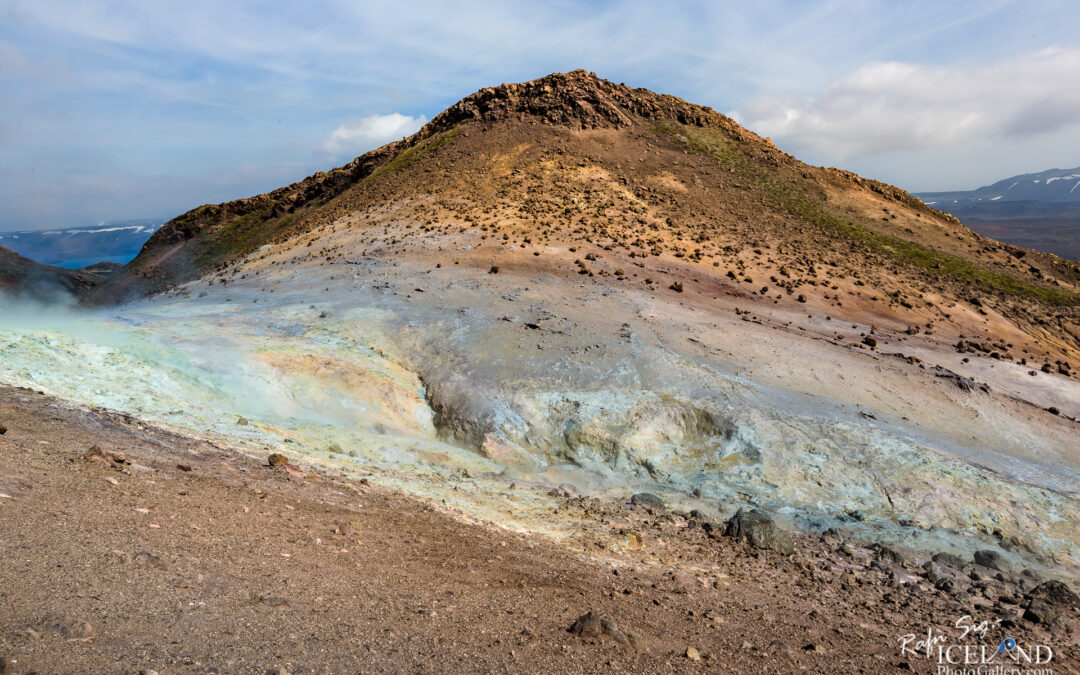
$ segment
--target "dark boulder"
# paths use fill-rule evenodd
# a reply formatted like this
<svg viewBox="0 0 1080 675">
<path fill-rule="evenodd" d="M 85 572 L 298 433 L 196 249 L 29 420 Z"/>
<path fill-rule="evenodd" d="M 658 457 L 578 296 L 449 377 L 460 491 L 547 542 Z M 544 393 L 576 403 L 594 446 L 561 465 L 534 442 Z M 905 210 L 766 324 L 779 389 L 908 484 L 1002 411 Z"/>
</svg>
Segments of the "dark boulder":
<svg viewBox="0 0 1080 675">
<path fill-rule="evenodd" d="M 933 555 L 932 560 L 937 563 L 958 569 L 964 568 L 967 564 L 965 560 L 958 556 L 947 552 L 940 552 Z"/>
<path fill-rule="evenodd" d="M 727 523 L 725 535 L 740 541 L 744 541 L 757 548 L 762 549 L 772 550 L 783 555 L 792 555 L 795 551 L 794 546 L 789 534 L 775 524 L 770 516 L 765 512 L 757 509 L 747 512 L 740 509 Z"/>
<path fill-rule="evenodd" d="M 984 567 L 1002 572 L 1007 572 L 1011 571 L 1011 565 L 1005 557 L 997 551 L 993 550 L 981 550 L 974 553 L 974 559 L 975 563 Z"/>
<path fill-rule="evenodd" d="M 1040 584 L 1027 594 L 1027 604 L 1023 617 L 1027 621 L 1048 626 L 1058 622 L 1066 612 L 1076 612 L 1080 607 L 1080 598 L 1067 585 L 1060 581 L 1052 580 Z"/>
<path fill-rule="evenodd" d="M 661 509 L 665 509 L 665 503 L 661 498 L 651 493 L 636 493 L 631 498 L 631 504 L 650 508 Z"/>
<path fill-rule="evenodd" d="M 575 620 L 573 624 L 566 630 L 579 638 L 601 640 L 606 638 L 622 645 L 643 651 L 648 651 L 645 641 L 639 636 L 632 632 L 621 630 L 617 624 L 609 619 L 601 617 L 592 610 Z"/>
</svg>

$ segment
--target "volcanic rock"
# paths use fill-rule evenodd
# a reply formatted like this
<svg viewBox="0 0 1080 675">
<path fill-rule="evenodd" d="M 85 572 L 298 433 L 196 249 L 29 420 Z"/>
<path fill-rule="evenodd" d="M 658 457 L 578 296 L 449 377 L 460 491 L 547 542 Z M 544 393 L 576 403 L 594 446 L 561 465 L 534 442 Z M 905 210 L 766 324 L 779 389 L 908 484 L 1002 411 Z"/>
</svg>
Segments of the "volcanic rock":
<svg viewBox="0 0 1080 675">
<path fill-rule="evenodd" d="M 725 535 L 734 538 L 739 541 L 744 541 L 756 548 L 772 550 L 783 555 L 792 555 L 795 551 L 794 546 L 790 536 L 787 532 L 777 526 L 768 513 L 757 509 L 747 512 L 741 509 L 726 523 Z"/>
</svg>

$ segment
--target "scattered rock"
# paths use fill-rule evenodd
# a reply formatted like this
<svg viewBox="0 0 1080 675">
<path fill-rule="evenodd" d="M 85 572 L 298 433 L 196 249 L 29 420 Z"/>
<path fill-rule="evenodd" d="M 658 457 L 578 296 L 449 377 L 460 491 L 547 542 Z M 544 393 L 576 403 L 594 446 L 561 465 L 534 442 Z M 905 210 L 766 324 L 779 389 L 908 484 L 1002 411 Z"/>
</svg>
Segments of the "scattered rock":
<svg viewBox="0 0 1080 675">
<path fill-rule="evenodd" d="M 288 465 L 289 461 L 285 455 L 278 453 L 274 453 L 268 456 L 268 464 L 271 466 L 277 466 Z"/>
<path fill-rule="evenodd" d="M 650 508 L 663 509 L 665 508 L 665 504 L 661 498 L 651 493 L 635 493 L 631 498 L 631 504 Z"/>
<path fill-rule="evenodd" d="M 906 555 L 899 551 L 888 546 L 880 544 L 875 544 L 873 548 L 876 550 L 876 555 L 879 560 L 891 562 L 901 565 L 907 564 L 908 560 Z"/>
<path fill-rule="evenodd" d="M 783 555 L 792 555 L 795 551 L 794 546 L 789 534 L 777 526 L 766 512 L 756 509 L 749 512 L 740 509 L 727 523 L 725 535 L 740 541 L 745 541 L 756 548 L 772 550 Z"/>
<path fill-rule="evenodd" d="M 304 472 L 297 468 L 289 464 L 284 464 L 284 467 L 288 474 L 299 477 L 305 477 Z"/>
<path fill-rule="evenodd" d="M 1011 566 L 1007 559 L 997 551 L 988 549 L 974 552 L 974 560 L 976 564 L 1002 572 L 1010 572 Z"/>
<path fill-rule="evenodd" d="M 83 620 L 71 620 L 62 623 L 57 626 L 59 632 L 66 641 L 73 642 L 84 642 L 92 640 L 94 636 L 94 630 L 91 624 Z"/>
<path fill-rule="evenodd" d="M 697 662 L 701 661 L 702 657 L 699 651 L 693 646 L 688 646 L 685 651 L 685 657 L 693 661 Z"/>
<path fill-rule="evenodd" d="M 93 462 L 108 463 L 109 461 L 105 454 L 100 447 L 93 445 L 84 453 L 83 458 L 84 460 Z"/>
<path fill-rule="evenodd" d="M 498 265 L 492 265 L 489 270 L 489 274 L 498 274 L 500 269 Z"/>
<path fill-rule="evenodd" d="M 670 289 L 681 294 L 684 290 L 682 281 L 675 281 L 670 287 Z"/>
<path fill-rule="evenodd" d="M 167 570 L 167 564 L 163 559 L 158 556 L 145 551 L 140 551 L 134 555 L 133 559 L 138 564 L 152 567 L 163 570 Z"/>
<path fill-rule="evenodd" d="M 111 450 L 106 452 L 106 456 L 113 462 L 118 464 L 122 464 L 127 461 L 126 454 L 121 451 Z"/>
<path fill-rule="evenodd" d="M 7 433 L 8 429 L 5 425 L 1 424 L 0 425 L 0 435 L 3 435 Z"/>
<path fill-rule="evenodd" d="M 278 597 L 261 595 L 257 597 L 257 602 L 259 603 L 275 609 L 288 607 L 289 603 L 286 599 Z"/>
<path fill-rule="evenodd" d="M 344 452 L 341 446 L 336 443 L 332 443 L 328 448 L 328 452 L 335 454 L 341 454 Z"/>
<path fill-rule="evenodd" d="M 634 633 L 621 630 L 613 621 L 601 617 L 593 611 L 589 612 L 581 616 L 568 628 L 568 632 L 580 638 L 593 639 L 599 639 L 608 638 L 618 643 L 638 650 L 647 651 L 644 641 Z"/>
<path fill-rule="evenodd" d="M 940 578 L 935 584 L 935 588 L 943 593 L 952 594 L 956 592 L 957 588 L 956 582 L 952 579 L 948 578 Z"/>
<path fill-rule="evenodd" d="M 868 347 L 872 349 L 876 348 L 877 344 L 878 344 L 876 338 L 868 335 L 863 338 L 862 343 Z"/>
<path fill-rule="evenodd" d="M 183 472 L 191 472 L 193 468 L 189 465 L 181 464 L 177 464 L 176 467 L 179 470 Z"/>
</svg>

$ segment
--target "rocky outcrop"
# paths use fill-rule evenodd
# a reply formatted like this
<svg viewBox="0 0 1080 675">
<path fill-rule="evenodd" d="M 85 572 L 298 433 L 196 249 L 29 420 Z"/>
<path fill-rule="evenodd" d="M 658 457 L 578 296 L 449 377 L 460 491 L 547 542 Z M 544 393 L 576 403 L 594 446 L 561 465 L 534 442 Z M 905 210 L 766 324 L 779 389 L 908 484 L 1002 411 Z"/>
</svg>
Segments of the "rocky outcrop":
<svg viewBox="0 0 1080 675">
<path fill-rule="evenodd" d="M 482 89 L 466 97 L 436 117 L 419 133 L 431 135 L 467 120 L 491 122 L 530 117 L 551 124 L 588 129 L 632 126 L 636 117 L 645 120 L 678 122 L 684 124 L 725 129 L 741 140 L 752 138 L 762 140 L 727 117 L 707 107 L 692 104 L 675 97 L 613 83 L 583 70 L 576 70 L 568 73 L 556 73 L 529 82 L 504 84 Z"/>
</svg>

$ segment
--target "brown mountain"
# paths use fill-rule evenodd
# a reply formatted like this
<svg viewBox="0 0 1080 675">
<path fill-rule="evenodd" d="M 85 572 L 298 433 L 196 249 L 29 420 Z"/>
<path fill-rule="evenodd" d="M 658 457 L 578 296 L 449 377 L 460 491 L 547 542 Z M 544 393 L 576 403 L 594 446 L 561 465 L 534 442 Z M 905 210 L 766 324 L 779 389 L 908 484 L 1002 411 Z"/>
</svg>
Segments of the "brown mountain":
<svg viewBox="0 0 1080 675">
<path fill-rule="evenodd" d="M 444 251 L 476 239 L 455 262 L 487 269 L 524 266 L 562 275 L 580 274 L 667 292 L 727 293 L 776 304 L 808 303 L 838 317 L 893 320 L 923 331 L 945 322 L 974 329 L 979 347 L 1018 360 L 1032 345 L 1049 357 L 1076 357 L 1080 342 L 1080 266 L 1052 255 L 1017 248 L 980 236 L 900 189 L 841 170 L 808 166 L 723 115 L 673 97 L 609 82 L 581 70 L 522 83 L 482 89 L 448 108 L 411 137 L 370 152 L 344 166 L 263 195 L 194 209 L 163 226 L 130 265 L 99 289 L 99 302 L 162 291 L 217 270 L 269 243 L 292 246 L 291 262 L 336 262 L 362 254 L 428 256 L 437 264 L 450 262 Z M 1032 344 L 1013 348 L 993 339 L 997 319 L 1029 336 Z M 325 236 L 346 233 L 330 247 Z M 660 266 L 664 275 L 645 273 Z"/>
<path fill-rule="evenodd" d="M 69 270 L 39 263 L 24 257 L 4 247 L 0 247 L 0 290 L 27 298 L 43 300 L 51 300 L 84 296 L 101 282 L 101 276 L 82 270 Z"/>
</svg>

